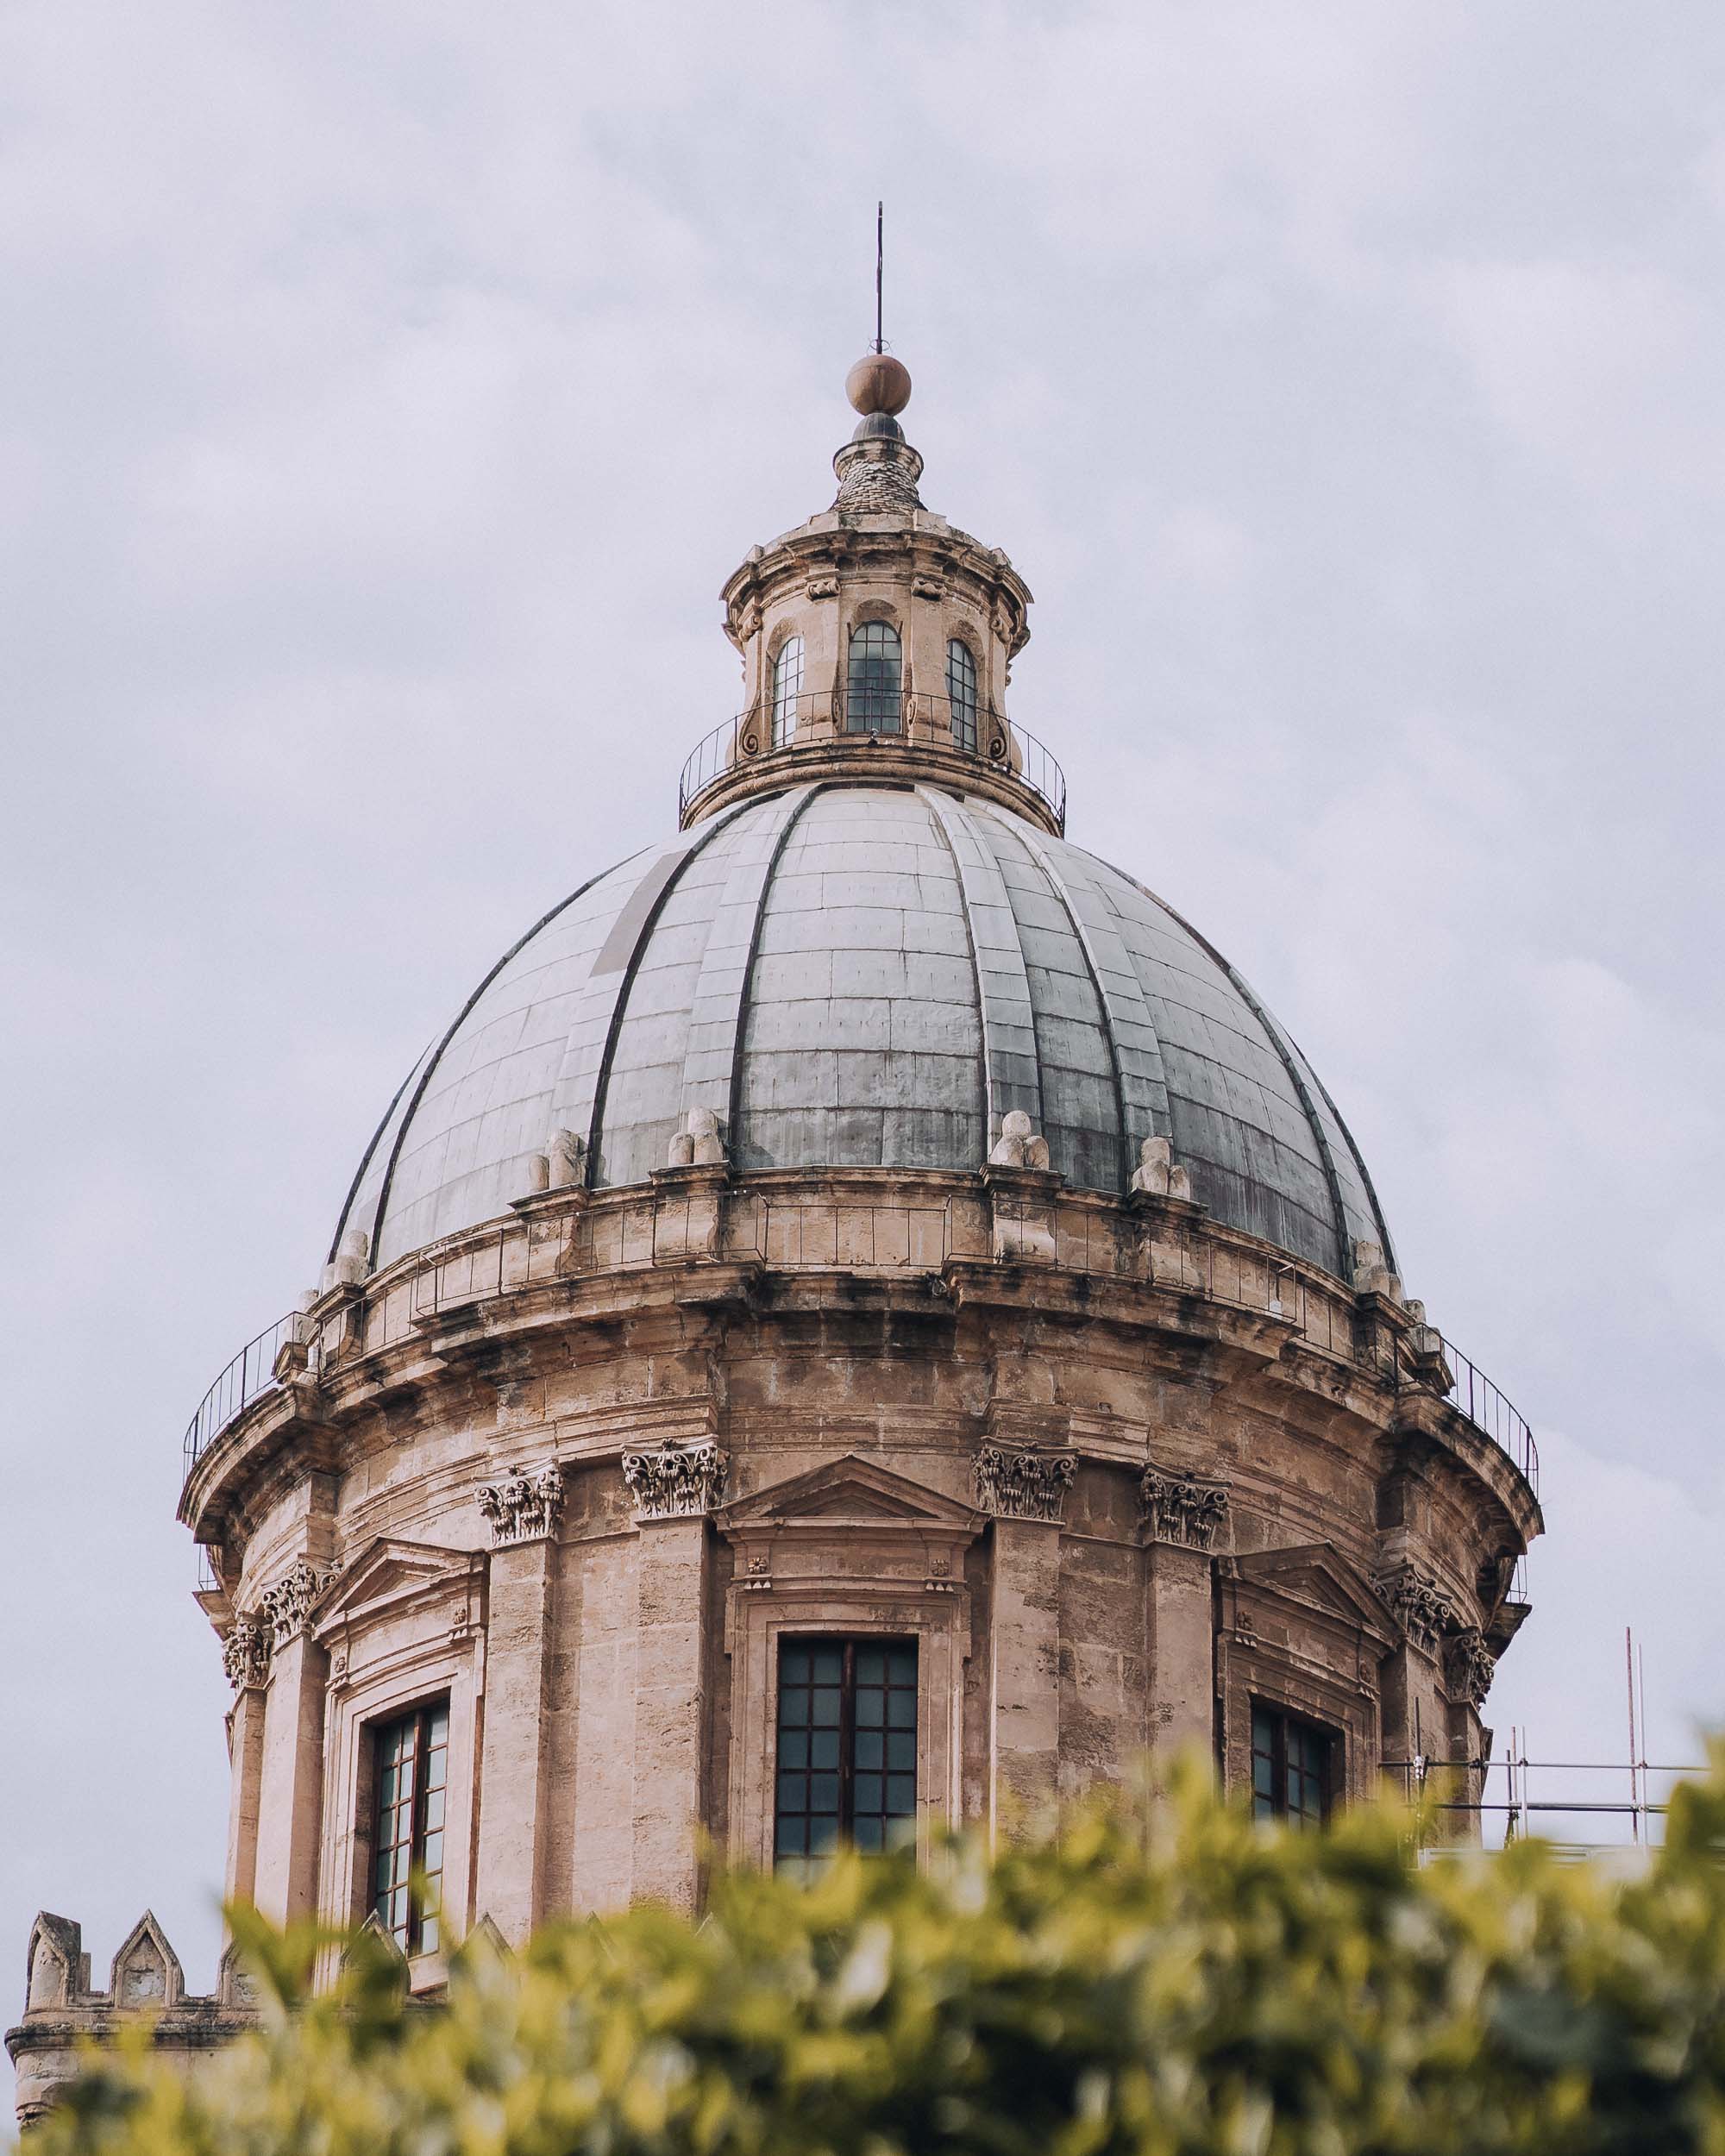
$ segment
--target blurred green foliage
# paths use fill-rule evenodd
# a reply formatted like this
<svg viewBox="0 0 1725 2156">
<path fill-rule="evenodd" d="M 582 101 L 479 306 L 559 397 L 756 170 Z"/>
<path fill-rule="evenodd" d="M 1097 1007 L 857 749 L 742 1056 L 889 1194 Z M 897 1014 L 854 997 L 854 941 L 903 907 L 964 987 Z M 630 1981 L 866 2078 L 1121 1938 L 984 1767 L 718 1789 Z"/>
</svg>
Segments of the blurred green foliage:
<svg viewBox="0 0 1725 2156">
<path fill-rule="evenodd" d="M 1421 1860 L 1414 1821 L 1391 1808 L 1353 1809 L 1321 1835 L 1267 1830 L 1213 1796 L 1195 1769 L 1159 1806 L 1108 1799 L 1068 1818 L 1057 1837 L 997 1854 L 961 1839 L 920 1874 L 908 1858 L 844 1859 L 810 1890 L 742 1872 L 718 1877 L 699 1924 L 656 1908 L 549 1930 L 518 1958 L 474 1943 L 455 1959 L 444 2005 L 408 2006 L 392 1962 L 376 1941 L 351 1941 L 341 1982 L 315 1992 L 310 1977 L 330 1941 L 235 1915 L 264 1998 L 261 2028 L 190 2077 L 151 2057 L 147 2031 L 97 2059 L 32 2142 L 31 2156 L 1472 2156 L 1725 2151 L 1725 1749 L 1707 1780 L 1677 1793 L 1662 1854 L 1627 1881 L 1530 1841 L 1501 1853 Z"/>
</svg>

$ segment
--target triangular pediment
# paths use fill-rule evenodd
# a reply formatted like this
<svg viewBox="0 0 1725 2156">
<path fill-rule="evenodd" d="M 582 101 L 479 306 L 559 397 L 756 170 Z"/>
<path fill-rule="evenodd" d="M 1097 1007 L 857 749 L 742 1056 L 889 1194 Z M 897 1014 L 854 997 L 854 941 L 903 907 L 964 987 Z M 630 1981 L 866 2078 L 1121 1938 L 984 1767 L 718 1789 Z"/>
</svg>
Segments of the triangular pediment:
<svg viewBox="0 0 1725 2156">
<path fill-rule="evenodd" d="M 375 1614 L 382 1608 L 466 1583 L 484 1562 L 482 1553 L 380 1536 L 365 1547 L 353 1561 L 337 1572 L 311 1605 L 310 1618 L 313 1634 L 320 1637 L 344 1621 Z"/>
<path fill-rule="evenodd" d="M 1387 1611 L 1364 1574 L 1329 1543 L 1316 1543 L 1252 1553 L 1236 1559 L 1235 1570 L 1240 1583 L 1320 1611 L 1348 1626 L 1362 1629 L 1388 1649 L 1396 1638 Z"/>
<path fill-rule="evenodd" d="M 975 1508 L 858 1456 L 850 1455 L 731 1501 L 717 1513 L 717 1522 L 724 1532 L 809 1522 L 831 1526 L 855 1520 L 875 1527 L 890 1526 L 973 1534 L 980 1531 L 983 1518 Z"/>
</svg>

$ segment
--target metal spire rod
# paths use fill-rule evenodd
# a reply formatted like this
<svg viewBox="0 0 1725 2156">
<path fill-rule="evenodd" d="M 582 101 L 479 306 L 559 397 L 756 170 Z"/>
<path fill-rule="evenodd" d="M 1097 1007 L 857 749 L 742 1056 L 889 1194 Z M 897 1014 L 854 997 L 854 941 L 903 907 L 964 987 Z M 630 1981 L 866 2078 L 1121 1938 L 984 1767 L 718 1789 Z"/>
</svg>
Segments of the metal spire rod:
<svg viewBox="0 0 1725 2156">
<path fill-rule="evenodd" d="M 876 333 L 874 346 L 876 354 L 883 353 L 882 305 L 884 246 L 883 241 L 884 209 L 883 201 L 877 201 L 876 310 Z"/>
</svg>

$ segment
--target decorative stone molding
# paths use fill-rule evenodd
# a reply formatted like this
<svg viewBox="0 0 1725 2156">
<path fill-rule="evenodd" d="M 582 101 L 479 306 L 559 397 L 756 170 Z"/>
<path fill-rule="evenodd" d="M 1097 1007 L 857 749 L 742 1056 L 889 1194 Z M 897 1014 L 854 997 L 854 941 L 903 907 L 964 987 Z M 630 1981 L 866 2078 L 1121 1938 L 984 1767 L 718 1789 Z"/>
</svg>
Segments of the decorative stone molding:
<svg viewBox="0 0 1725 2156">
<path fill-rule="evenodd" d="M 1427 1653 L 1435 1652 L 1445 1636 L 1458 1630 L 1461 1621 L 1452 1604 L 1432 1578 L 1410 1564 L 1374 1578 L 1372 1588 L 1402 1626 L 1410 1642 Z"/>
<path fill-rule="evenodd" d="M 1496 1658 L 1486 1645 L 1482 1633 L 1475 1627 L 1465 1627 L 1446 1642 L 1443 1651 L 1445 1689 L 1452 1699 L 1465 1701 L 1477 1709 L 1484 1705 L 1494 1677 Z"/>
<path fill-rule="evenodd" d="M 1213 1552 L 1229 1515 L 1230 1495 L 1226 1485 L 1151 1465 L 1147 1465 L 1139 1478 L 1140 1518 L 1147 1540 Z"/>
<path fill-rule="evenodd" d="M 235 1692 L 265 1684 L 268 1677 L 273 1640 L 273 1625 L 260 1617 L 235 1619 L 223 1639 L 222 1652 L 223 1670 Z"/>
<path fill-rule="evenodd" d="M 1076 1460 L 1075 1454 L 1037 1452 L 984 1443 L 974 1463 L 974 1478 L 978 1507 L 997 1517 L 1062 1524 L 1065 1494 L 1075 1478 Z"/>
<path fill-rule="evenodd" d="M 1000 1136 L 990 1150 L 989 1165 L 1045 1169 L 1051 1165 L 1047 1140 L 1035 1131 L 1031 1117 L 1022 1110 L 1011 1110 L 1003 1116 Z"/>
<path fill-rule="evenodd" d="M 555 1461 L 529 1475 L 514 1469 L 499 1483 L 480 1485 L 476 1494 L 477 1505 L 492 1528 L 493 1547 L 504 1547 L 555 1535 L 560 1520 L 565 1495 L 562 1466 Z"/>
<path fill-rule="evenodd" d="M 675 1168 L 696 1165 L 723 1165 L 726 1159 L 725 1147 L 719 1133 L 719 1119 L 711 1108 L 697 1107 L 686 1111 L 682 1128 L 670 1139 L 667 1158 L 668 1167 Z"/>
<path fill-rule="evenodd" d="M 668 1445 L 652 1453 L 623 1453 L 621 1463 L 624 1482 L 635 1498 L 637 1515 L 647 1520 L 700 1515 L 712 1512 L 722 1501 L 728 1469 L 728 1455 L 710 1439 L 685 1446 Z"/>
<path fill-rule="evenodd" d="M 1147 1137 L 1139 1147 L 1139 1163 L 1131 1178 L 1132 1191 L 1190 1203 L 1193 1198 L 1189 1170 L 1172 1163 L 1170 1143 L 1165 1137 Z"/>
<path fill-rule="evenodd" d="M 263 1590 L 260 1601 L 273 1629 L 273 1649 L 279 1650 L 298 1635 L 311 1602 L 335 1576 L 335 1566 L 320 1572 L 304 1558 L 298 1559 L 282 1578 Z"/>
</svg>

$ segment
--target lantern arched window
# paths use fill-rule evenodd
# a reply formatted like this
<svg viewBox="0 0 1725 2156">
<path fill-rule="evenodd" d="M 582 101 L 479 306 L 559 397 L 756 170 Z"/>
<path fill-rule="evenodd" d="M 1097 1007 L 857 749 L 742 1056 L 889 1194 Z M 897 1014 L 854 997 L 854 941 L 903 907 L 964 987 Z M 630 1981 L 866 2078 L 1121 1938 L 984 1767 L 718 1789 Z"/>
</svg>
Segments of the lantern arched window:
<svg viewBox="0 0 1725 2156">
<path fill-rule="evenodd" d="M 968 644 L 955 637 L 947 642 L 946 680 L 953 746 L 964 753 L 974 755 L 977 748 L 978 685 L 975 659 Z"/>
<path fill-rule="evenodd" d="M 846 731 L 856 733 L 896 733 L 900 731 L 902 665 L 900 641 L 896 628 L 886 622 L 868 622 L 854 629 L 850 638 L 845 718 Z"/>
<path fill-rule="evenodd" d="M 771 745 L 776 749 L 790 742 L 796 730 L 799 701 L 803 682 L 804 641 L 800 635 L 789 636 L 774 658 L 772 668 L 771 710 Z"/>
</svg>

